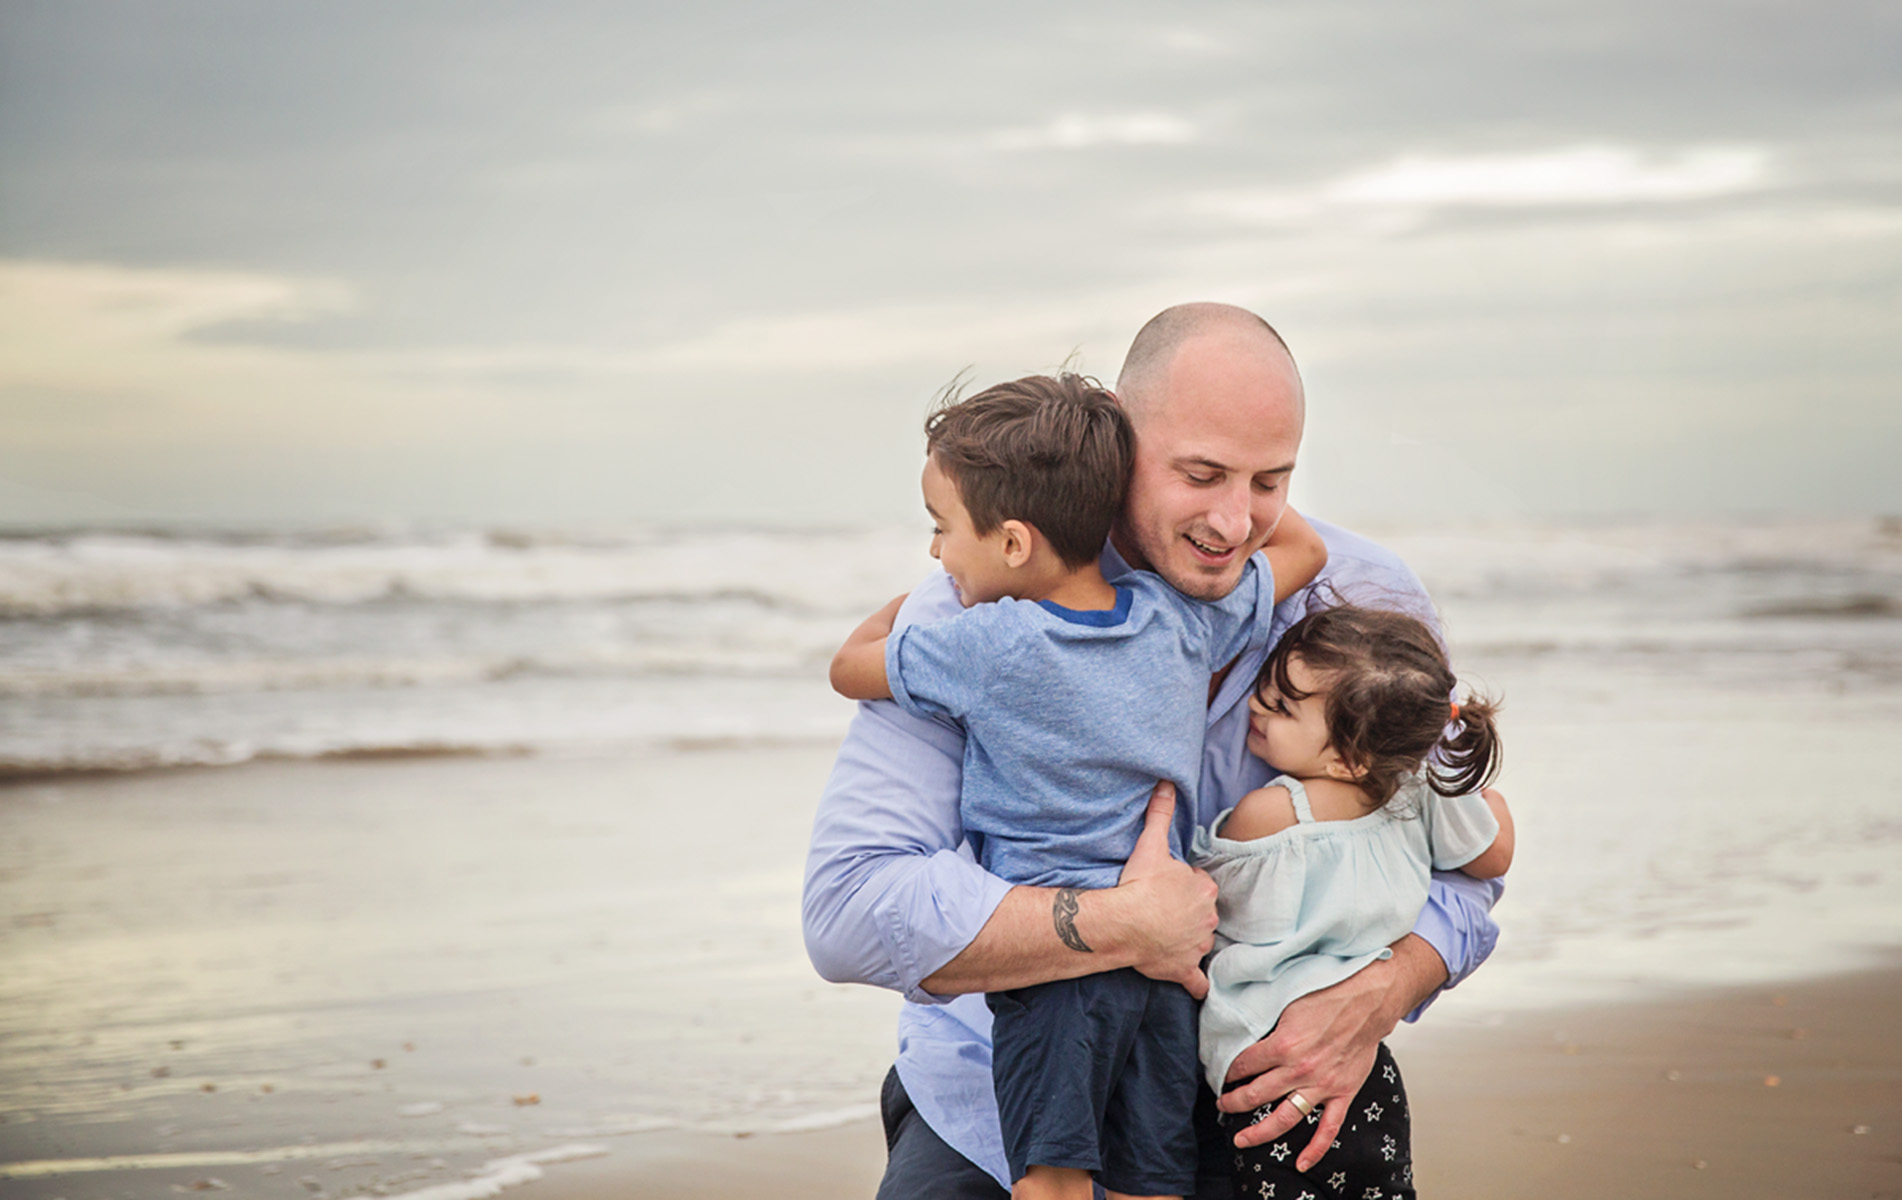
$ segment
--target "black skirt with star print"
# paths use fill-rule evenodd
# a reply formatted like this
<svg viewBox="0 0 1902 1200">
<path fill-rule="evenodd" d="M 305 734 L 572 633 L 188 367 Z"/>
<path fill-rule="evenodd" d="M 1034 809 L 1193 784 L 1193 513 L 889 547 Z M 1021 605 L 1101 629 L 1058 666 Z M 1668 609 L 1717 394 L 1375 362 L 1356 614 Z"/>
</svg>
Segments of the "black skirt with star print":
<svg viewBox="0 0 1902 1200">
<path fill-rule="evenodd" d="M 1309 1116 L 1277 1140 L 1235 1152 L 1234 1196 L 1239 1200 L 1415 1200 L 1410 1149 L 1410 1120 L 1404 1087 L 1394 1058 L 1383 1042 L 1368 1079 L 1351 1103 L 1350 1111 L 1333 1144 L 1318 1164 L 1305 1173 L 1295 1170 L 1296 1159 L 1315 1134 L 1319 1116 Z M 1228 1138 L 1273 1110 L 1272 1106 L 1252 1112 L 1220 1115 L 1219 1122 Z"/>
</svg>

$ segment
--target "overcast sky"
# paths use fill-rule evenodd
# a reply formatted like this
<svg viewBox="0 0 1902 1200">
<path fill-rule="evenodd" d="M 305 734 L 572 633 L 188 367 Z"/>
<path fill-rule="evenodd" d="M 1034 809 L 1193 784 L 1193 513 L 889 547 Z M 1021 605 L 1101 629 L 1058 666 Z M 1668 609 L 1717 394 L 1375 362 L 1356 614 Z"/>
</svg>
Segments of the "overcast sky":
<svg viewBox="0 0 1902 1200">
<path fill-rule="evenodd" d="M 965 368 L 977 384 L 1074 361 L 1109 380 L 1134 329 L 1167 303 L 1210 297 L 1251 305 L 1283 330 L 1308 378 L 1311 419 L 1296 496 L 1314 512 L 1359 519 L 1545 515 L 1902 512 L 1902 5 L 1741 3 L 1127 4 L 967 3 L 928 13 L 874 4 L 340 3 L 10 0 L 0 8 L 0 517 L 15 524 L 81 521 L 827 522 L 913 519 L 922 417 L 935 390 Z"/>
</svg>

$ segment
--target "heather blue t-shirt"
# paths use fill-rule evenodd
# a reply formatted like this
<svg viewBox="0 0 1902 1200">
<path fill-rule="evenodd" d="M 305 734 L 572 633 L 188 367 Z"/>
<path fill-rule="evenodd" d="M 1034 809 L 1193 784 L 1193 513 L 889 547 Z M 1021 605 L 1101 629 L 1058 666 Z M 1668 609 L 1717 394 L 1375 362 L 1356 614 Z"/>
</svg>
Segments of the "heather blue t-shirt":
<svg viewBox="0 0 1902 1200">
<path fill-rule="evenodd" d="M 1204 603 L 1185 597 L 1153 573 L 1135 570 L 1112 580 L 1118 599 L 1110 611 L 1073 611 L 1052 603 L 1008 599 L 977 605 L 945 621 L 906 627 L 888 639 L 886 668 L 894 700 L 915 716 L 956 718 L 966 729 L 959 815 L 982 865 L 1011 884 L 1100 888 L 1114 886 L 1140 832 L 1147 798 L 1158 780 L 1174 781 L 1179 793 L 1170 851 L 1181 859 L 1191 837 L 1211 675 L 1268 633 L 1274 588 L 1268 560 L 1258 554 L 1248 564 L 1240 585 L 1220 601 Z"/>
</svg>

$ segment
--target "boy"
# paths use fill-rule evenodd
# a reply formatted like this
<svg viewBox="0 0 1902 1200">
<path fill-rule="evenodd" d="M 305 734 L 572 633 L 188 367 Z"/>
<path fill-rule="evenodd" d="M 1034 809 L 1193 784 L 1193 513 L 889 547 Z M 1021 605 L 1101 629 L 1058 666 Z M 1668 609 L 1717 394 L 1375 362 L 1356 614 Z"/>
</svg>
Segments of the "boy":
<svg viewBox="0 0 1902 1200">
<path fill-rule="evenodd" d="M 833 660 L 832 685 L 853 699 L 892 698 L 913 714 L 958 719 L 967 735 L 959 815 L 982 865 L 1008 882 L 1059 889 L 1055 915 L 1061 937 L 1077 951 L 1089 950 L 1064 911 L 1076 889 L 1114 886 L 1136 840 L 1151 787 L 1166 778 L 1188 802 L 1198 779 L 1210 675 L 1265 636 L 1273 603 L 1308 583 L 1326 562 L 1322 540 L 1292 512 L 1231 594 L 1214 604 L 1191 601 L 1146 571 L 1105 579 L 1098 562 L 1122 500 L 1134 444 L 1128 420 L 1113 396 L 1089 380 L 1068 374 L 1004 383 L 940 410 L 927 423 L 926 505 L 935 522 L 932 548 L 968 610 L 956 619 L 891 633 L 901 596 L 858 628 Z M 1180 1195 L 1193 1187 L 1197 1151 L 1191 1117 L 1196 1085 L 1195 1004 L 1181 987 L 1122 970 L 992 994 L 995 1089 L 1016 1197 L 1088 1197 L 1092 1172 L 1113 1195 Z M 1170 847 L 1179 858 L 1185 849 L 1179 822 Z"/>
</svg>

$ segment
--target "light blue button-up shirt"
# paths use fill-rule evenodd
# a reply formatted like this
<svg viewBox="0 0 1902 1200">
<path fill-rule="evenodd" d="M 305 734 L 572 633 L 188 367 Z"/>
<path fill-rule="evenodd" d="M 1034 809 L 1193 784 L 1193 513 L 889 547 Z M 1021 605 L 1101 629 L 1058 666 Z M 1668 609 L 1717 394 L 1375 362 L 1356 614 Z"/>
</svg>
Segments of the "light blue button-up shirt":
<svg viewBox="0 0 1902 1200">
<path fill-rule="evenodd" d="M 977 866 L 958 820 L 964 735 L 954 722 L 909 716 L 888 700 L 860 704 L 819 803 L 807 866 L 802 913 L 808 953 L 821 976 L 836 982 L 859 982 L 899 990 L 907 999 L 899 1019 L 897 1071 L 921 1117 L 947 1143 L 1009 1187 L 991 1076 L 990 1013 L 981 995 L 941 997 L 922 990 L 921 982 L 952 959 L 975 938 L 1012 885 Z M 1314 595 L 1409 611 L 1438 626 L 1424 587 L 1397 555 L 1357 535 L 1309 518 L 1328 546 L 1330 559 L 1317 582 L 1276 607 L 1269 640 L 1237 661 L 1209 708 L 1194 821 L 1201 828 L 1275 773 L 1245 749 L 1248 715 L 1245 701 L 1268 647 L 1303 613 Z M 1437 874 L 1415 930 L 1446 961 L 1450 988 L 1486 960 L 1498 934 L 1489 912 L 1502 887 L 1456 874 Z M 938 573 L 913 592 L 899 613 L 898 626 L 951 616 L 962 609 L 947 577 Z M 1103 562 L 1106 577 L 1128 568 L 1111 548 Z"/>
</svg>

